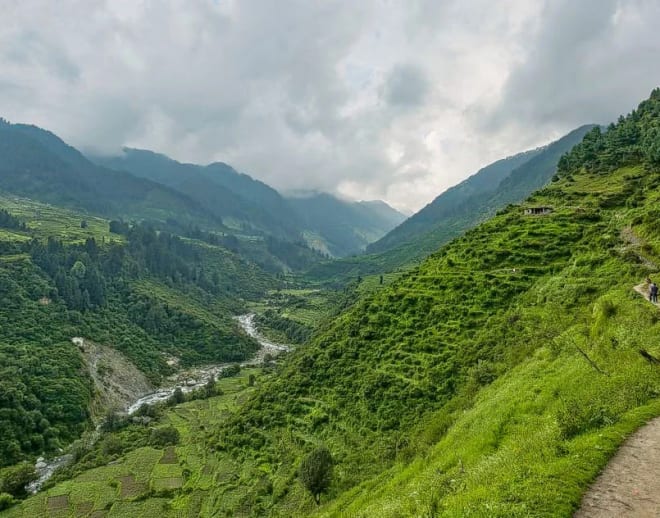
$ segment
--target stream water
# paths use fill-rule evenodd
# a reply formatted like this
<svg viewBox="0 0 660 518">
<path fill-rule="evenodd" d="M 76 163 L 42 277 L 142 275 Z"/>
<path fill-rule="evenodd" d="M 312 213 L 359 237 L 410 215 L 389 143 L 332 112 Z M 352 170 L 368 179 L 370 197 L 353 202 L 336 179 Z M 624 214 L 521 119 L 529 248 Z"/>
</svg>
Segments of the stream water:
<svg viewBox="0 0 660 518">
<path fill-rule="evenodd" d="M 188 369 L 179 372 L 167 380 L 167 384 L 156 391 L 141 397 L 129 405 L 125 410 L 128 415 L 134 414 L 142 405 L 152 405 L 166 400 L 173 395 L 176 389 L 180 388 L 183 393 L 187 393 L 204 386 L 212 377 L 216 379 L 223 370 L 236 363 L 223 363 Z M 260 334 L 254 321 L 255 315 L 251 313 L 235 317 L 239 324 L 246 333 L 260 343 L 261 347 L 251 359 L 239 364 L 243 367 L 261 364 L 267 355 L 276 356 L 281 352 L 289 350 L 289 346 L 273 342 Z M 71 454 L 67 454 L 46 460 L 42 456 L 37 461 L 34 468 L 39 478 L 30 484 L 25 488 L 31 493 L 37 493 L 57 469 L 68 464 L 73 458 Z"/>
</svg>

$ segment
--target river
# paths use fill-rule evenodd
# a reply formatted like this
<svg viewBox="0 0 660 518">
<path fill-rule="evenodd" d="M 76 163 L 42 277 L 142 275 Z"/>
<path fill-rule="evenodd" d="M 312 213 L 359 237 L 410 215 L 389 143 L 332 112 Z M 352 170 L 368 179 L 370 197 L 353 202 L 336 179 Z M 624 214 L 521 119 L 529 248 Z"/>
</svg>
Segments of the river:
<svg viewBox="0 0 660 518">
<path fill-rule="evenodd" d="M 125 410 L 128 415 L 134 414 L 142 405 L 152 405 L 167 400 L 179 387 L 183 393 L 187 393 L 204 386 L 211 378 L 217 379 L 219 374 L 228 367 L 235 364 L 235 362 L 210 365 L 183 370 L 168 379 L 168 384 L 154 392 L 141 397 L 127 406 Z M 281 353 L 290 349 L 288 345 L 280 344 L 270 341 L 259 332 L 254 321 L 255 315 L 251 313 L 235 317 L 237 321 L 246 334 L 258 341 L 261 347 L 252 358 L 239 364 L 243 367 L 258 365 L 262 363 L 266 355 L 276 356 Z M 25 488 L 31 493 L 38 492 L 55 471 L 71 462 L 73 457 L 70 453 L 46 460 L 42 456 L 37 461 L 34 468 L 39 478 L 30 484 Z"/>
</svg>

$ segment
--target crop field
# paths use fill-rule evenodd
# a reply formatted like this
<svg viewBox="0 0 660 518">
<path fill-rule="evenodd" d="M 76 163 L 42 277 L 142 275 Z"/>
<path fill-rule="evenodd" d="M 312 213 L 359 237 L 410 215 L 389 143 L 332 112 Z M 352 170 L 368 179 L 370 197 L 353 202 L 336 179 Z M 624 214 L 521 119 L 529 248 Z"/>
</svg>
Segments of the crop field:
<svg viewBox="0 0 660 518">
<path fill-rule="evenodd" d="M 261 370 L 257 369 L 244 369 L 237 377 L 219 379 L 217 386 L 222 395 L 206 399 L 187 402 L 167 410 L 152 428 L 174 426 L 180 434 L 178 445 L 159 448 L 148 446 L 137 448 L 103 466 L 88 470 L 72 479 L 60 483 L 26 500 L 2 515 L 9 518 L 18 517 L 70 518 L 77 517 L 110 518 L 121 517 L 152 518 L 199 516 L 193 512 L 201 510 L 210 489 L 224 480 L 229 485 L 233 484 L 234 473 L 240 472 L 240 468 L 225 460 L 221 462 L 218 456 L 206 448 L 206 435 L 229 416 L 253 389 L 247 385 L 250 376 L 255 376 L 258 382 Z"/>
<path fill-rule="evenodd" d="M 251 305 L 251 309 L 258 313 L 271 309 L 275 309 L 284 317 L 309 327 L 313 328 L 330 315 L 333 307 L 332 297 L 333 293 L 326 290 L 306 288 L 302 289 L 270 290 L 264 300 Z"/>
<path fill-rule="evenodd" d="M 109 222 L 105 219 L 60 207 L 56 207 L 36 201 L 0 193 L 0 207 L 6 210 L 26 224 L 30 233 L 39 238 L 44 239 L 55 236 L 68 244 L 84 242 L 88 238 L 92 237 L 101 242 L 123 242 L 123 237 L 109 232 Z M 24 241 L 30 238 L 25 232 L 2 229 L 0 233 L 1 240 Z"/>
</svg>

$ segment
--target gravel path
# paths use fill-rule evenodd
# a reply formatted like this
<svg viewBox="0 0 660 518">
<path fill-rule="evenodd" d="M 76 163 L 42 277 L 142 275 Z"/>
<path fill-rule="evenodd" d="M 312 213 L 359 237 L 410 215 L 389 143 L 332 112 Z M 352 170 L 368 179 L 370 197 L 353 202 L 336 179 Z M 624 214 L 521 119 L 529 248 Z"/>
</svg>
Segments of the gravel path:
<svg viewBox="0 0 660 518">
<path fill-rule="evenodd" d="M 656 418 L 633 434 L 623 445 L 585 495 L 582 501 L 581 508 L 575 513 L 574 518 L 655 518 L 660 517 L 660 418 Z"/>
<path fill-rule="evenodd" d="M 622 446 L 584 496 L 579 510 L 575 513 L 574 518 L 660 518 L 660 418 L 656 418 L 633 434 Z M 648 301 L 648 285 L 644 281 L 633 289 Z"/>
</svg>

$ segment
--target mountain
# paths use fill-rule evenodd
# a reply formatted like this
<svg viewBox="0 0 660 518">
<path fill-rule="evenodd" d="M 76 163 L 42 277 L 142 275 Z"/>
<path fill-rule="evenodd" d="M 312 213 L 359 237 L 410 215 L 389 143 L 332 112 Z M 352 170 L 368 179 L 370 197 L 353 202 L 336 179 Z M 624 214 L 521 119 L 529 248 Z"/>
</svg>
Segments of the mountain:
<svg viewBox="0 0 660 518">
<path fill-rule="evenodd" d="M 330 255 L 341 256 L 360 252 L 368 243 L 377 239 L 403 220 L 403 216 L 383 202 L 345 202 L 327 194 L 316 194 L 302 198 L 284 198 L 274 189 L 262 182 L 238 172 L 229 165 L 219 162 L 204 166 L 178 162 L 164 155 L 145 150 L 125 148 L 121 155 L 109 157 L 91 157 L 96 163 L 118 170 L 123 170 L 164 184 L 199 202 L 201 206 L 223 220 L 225 224 L 239 232 L 265 234 L 293 242 L 304 240 L 313 248 Z"/>
<path fill-rule="evenodd" d="M 358 253 L 364 250 L 368 243 L 375 241 L 396 225 L 405 219 L 403 215 L 382 201 L 376 201 L 348 202 L 326 193 L 317 193 L 311 195 L 299 197 L 288 197 L 287 201 L 297 213 L 306 231 L 306 240 L 314 247 L 336 257 L 340 257 Z"/>
<path fill-rule="evenodd" d="M 400 224 L 408 216 L 387 204 L 381 200 L 371 200 L 367 201 L 363 201 L 357 202 L 357 204 L 368 209 L 370 211 L 382 221 L 384 227 L 389 227 L 393 228 Z"/>
<path fill-rule="evenodd" d="M 555 171 L 561 154 L 570 149 L 594 125 L 587 125 L 576 129 L 560 139 L 546 146 L 499 160 L 485 167 L 461 183 L 447 190 L 421 210 L 407 219 L 378 241 L 367 246 L 365 255 L 315 263 L 306 271 L 306 277 L 311 281 L 340 286 L 367 275 L 378 275 L 412 267 L 445 243 L 485 220 L 510 203 L 518 202 L 550 181 Z"/>
<path fill-rule="evenodd" d="M 122 172 L 118 172 L 95 165 L 74 148 L 67 145 L 55 135 L 38 127 L 0 121 L 0 190 L 55 204 L 85 209 L 95 213 L 115 217 L 149 219 L 161 221 L 173 219 L 182 224 L 194 222 L 216 228 L 222 228 L 222 222 L 207 211 L 201 208 L 191 199 L 174 190 L 157 183 Z"/>
<path fill-rule="evenodd" d="M 221 510 L 229 514 L 240 507 L 231 498 L 251 494 L 251 505 L 262 505 L 266 514 L 297 516 L 571 516 L 586 488 L 628 434 L 660 411 L 660 371 L 641 352 L 660 356 L 660 329 L 657 309 L 632 290 L 660 264 L 660 229 L 658 211 L 660 176 L 660 88 L 636 111 L 603 134 L 597 126 L 560 163 L 558 177 L 520 206 L 512 205 L 450 242 L 394 283 L 374 291 L 327 326 L 286 362 L 278 375 L 267 382 L 208 442 L 238 464 L 253 462 L 253 477 L 243 474 L 244 486 L 223 494 Z M 331 481 L 319 508 L 295 479 L 298 466 L 323 444 L 335 458 Z M 547 207 L 545 215 L 528 215 L 526 208 Z M 275 490 L 259 496 L 258 488 L 270 482 Z"/>
<path fill-rule="evenodd" d="M 88 514 L 97 510 L 120 516 L 345 516 L 386 518 L 428 516 L 573 516 L 582 495 L 630 433 L 660 414 L 660 319 L 657 308 L 644 298 L 646 277 L 657 275 L 660 252 L 660 88 L 636 109 L 604 132 L 597 126 L 559 160 L 555 178 L 518 205 L 510 205 L 446 244 L 389 285 L 379 285 L 330 321 L 321 324 L 307 344 L 290 352 L 278 365 L 218 383 L 223 394 L 160 408 L 102 431 L 95 443 L 76 443 L 74 463 L 52 487 L 3 511 L 6 517 Z M 59 446 L 52 438 L 66 431 L 61 416 L 84 422 L 79 401 L 67 399 L 73 390 L 89 399 L 90 392 L 65 381 L 82 366 L 71 346 L 65 362 L 51 364 L 72 332 L 98 333 L 105 328 L 122 335 L 124 347 L 137 342 L 128 323 L 136 316 L 124 309 L 113 329 L 93 315 L 67 307 L 68 289 L 91 281 L 76 262 L 93 256 L 78 243 L 66 252 L 54 245 L 36 246 L 35 240 L 14 238 L 0 261 L 2 348 L 8 342 L 13 350 L 3 358 L 2 403 L 16 411 L 2 411 L 0 445 L 13 455 L 22 448 L 37 453 L 45 439 L 51 452 Z M 215 319 L 203 312 L 213 292 L 197 293 L 207 283 L 197 269 L 216 268 L 214 259 L 198 262 L 188 273 L 160 257 L 191 252 L 177 240 L 138 229 L 119 236 L 129 244 L 121 278 L 151 268 L 154 279 L 139 292 L 163 297 L 159 310 L 139 312 L 138 322 L 164 336 L 177 325 L 161 326 L 154 317 L 177 320 L 167 312 L 170 302 L 187 303 L 167 290 L 180 278 L 200 302 L 192 313 L 212 324 Z M 316 290 L 272 290 L 275 297 L 293 296 L 291 308 L 309 315 Z M 4 216 L 2 236 L 25 233 L 19 218 Z M 58 336 L 41 327 L 47 318 L 63 319 Z M 16 471 L 0 472 L 1 487 L 12 489 Z M 57 278 L 63 289 L 53 291 L 48 271 L 68 267 Z M 115 255 L 103 249 L 99 265 L 112 271 Z M 191 347 L 205 343 L 181 334 L 170 337 L 172 347 L 184 338 Z M 56 374 L 61 385 L 41 389 Z M 124 284 L 117 281 L 113 293 L 120 296 Z M 24 341 L 42 356 L 29 355 Z M 3 495 L 3 505 L 13 505 L 13 498 Z M 74 296 L 74 304 L 89 302 Z"/>
<path fill-rule="evenodd" d="M 120 394 L 131 394 L 131 379 L 121 379 L 122 373 L 101 358 L 86 357 L 75 342 L 84 339 L 107 347 L 123 358 L 150 383 L 157 384 L 174 372 L 170 359 L 182 366 L 245 360 L 260 347 L 242 332 L 232 315 L 248 311 L 244 300 L 256 300 L 281 284 L 263 270 L 220 245 L 174 235 L 164 230 L 156 231 L 148 224 L 114 222 L 82 212 L 0 193 L 0 387 L 0 393 L 12 396 L 0 398 L 0 468 L 41 452 L 51 453 L 71 442 L 118 403 L 101 399 L 98 392 L 118 383 Z"/>
<path fill-rule="evenodd" d="M 410 243 L 416 251 L 413 258 L 418 259 L 429 253 L 443 243 L 490 216 L 509 203 L 519 202 L 534 191 L 549 182 L 556 169 L 559 158 L 581 140 L 594 125 L 586 125 L 572 131 L 560 139 L 544 147 L 524 152 L 495 162 L 487 166 L 456 186 L 449 189 L 378 241 L 369 245 L 366 249 L 368 253 L 384 252 Z"/>
<path fill-rule="evenodd" d="M 127 171 L 137 176 L 150 179 L 173 188 L 195 200 L 203 207 L 237 231 L 248 233 L 266 234 L 293 241 L 300 239 L 301 229 L 296 216 L 279 193 L 267 185 L 244 174 L 239 173 L 225 163 L 214 163 L 207 166 L 203 166 L 175 161 L 164 155 L 145 150 L 125 148 L 121 155 L 107 157 L 97 156 L 91 157 L 93 161 L 106 167 L 121 171 Z"/>
</svg>

